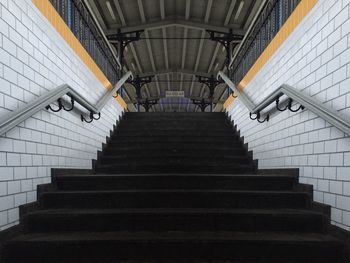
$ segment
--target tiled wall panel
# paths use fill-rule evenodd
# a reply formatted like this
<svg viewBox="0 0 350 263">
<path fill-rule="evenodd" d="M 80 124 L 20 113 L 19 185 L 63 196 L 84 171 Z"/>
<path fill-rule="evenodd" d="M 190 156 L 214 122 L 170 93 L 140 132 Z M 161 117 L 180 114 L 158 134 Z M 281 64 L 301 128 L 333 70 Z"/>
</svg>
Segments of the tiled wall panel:
<svg viewBox="0 0 350 263">
<path fill-rule="evenodd" d="M 343 133 L 308 110 L 296 113 L 292 113 L 288 111 L 273 113 L 268 123 L 260 124 L 249 119 L 249 111 L 236 99 L 227 109 L 231 117 L 237 125 L 249 146 L 250 150 L 254 150 L 254 158 L 259 160 L 259 168 L 300 168 L 300 182 L 314 185 L 314 197 L 316 201 L 332 205 L 332 223 L 350 231 L 350 138 Z M 288 84 L 332 108 L 338 111 L 350 120 L 350 0 L 320 0 L 302 22 L 247 86 L 244 91 L 256 104 L 284 83 Z"/>
<path fill-rule="evenodd" d="M 115 100 L 111 100 L 101 112 L 101 119 L 90 124 L 82 123 L 78 113 L 62 111 L 58 113 L 42 110 L 0 138 L 0 231 L 18 223 L 18 206 L 36 200 L 36 185 L 50 182 L 50 171 L 51 167 L 80 168 L 91 169 L 91 160 L 96 158 L 97 153 L 122 112 L 122 108 Z M 4 116 L 9 112 L 62 84 L 67 83 L 84 96 L 93 104 L 107 91 L 97 78 L 67 44 L 30 0 L 0 0 L 0 116 Z"/>
</svg>

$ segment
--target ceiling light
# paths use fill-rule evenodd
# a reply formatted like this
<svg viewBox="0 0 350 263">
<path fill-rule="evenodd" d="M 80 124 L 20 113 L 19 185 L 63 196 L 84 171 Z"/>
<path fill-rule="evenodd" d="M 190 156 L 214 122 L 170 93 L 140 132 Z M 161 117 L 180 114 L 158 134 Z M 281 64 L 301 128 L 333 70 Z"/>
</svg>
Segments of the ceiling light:
<svg viewBox="0 0 350 263">
<path fill-rule="evenodd" d="M 243 0 L 241 1 L 235 16 L 234 19 L 235 20 L 237 20 L 239 17 L 241 13 L 242 9 L 244 5 L 244 1 Z"/>
<path fill-rule="evenodd" d="M 109 1 L 106 1 L 106 4 L 110 14 L 113 20 L 116 20 L 116 18 L 113 11 L 112 7 Z"/>
</svg>

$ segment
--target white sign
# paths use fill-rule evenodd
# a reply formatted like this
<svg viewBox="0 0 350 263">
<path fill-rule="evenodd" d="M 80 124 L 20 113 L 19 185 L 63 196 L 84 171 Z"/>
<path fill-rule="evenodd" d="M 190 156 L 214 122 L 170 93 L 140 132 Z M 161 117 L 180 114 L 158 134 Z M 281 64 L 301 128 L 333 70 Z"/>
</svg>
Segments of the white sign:
<svg viewBox="0 0 350 263">
<path fill-rule="evenodd" d="M 166 97 L 183 97 L 185 96 L 184 91 L 166 91 Z"/>
</svg>

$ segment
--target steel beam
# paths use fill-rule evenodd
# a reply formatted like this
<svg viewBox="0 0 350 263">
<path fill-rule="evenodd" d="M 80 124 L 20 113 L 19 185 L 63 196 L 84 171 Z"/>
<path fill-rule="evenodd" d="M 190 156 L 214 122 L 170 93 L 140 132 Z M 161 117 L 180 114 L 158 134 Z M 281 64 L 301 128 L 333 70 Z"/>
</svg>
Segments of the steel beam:
<svg viewBox="0 0 350 263">
<path fill-rule="evenodd" d="M 120 28 L 122 32 L 126 32 L 142 30 L 146 31 L 159 29 L 169 27 L 175 26 L 204 31 L 207 30 L 218 31 L 226 33 L 229 33 L 230 29 L 232 29 L 234 34 L 244 36 L 245 32 L 244 30 L 240 29 L 238 25 L 229 27 L 228 25 L 215 25 L 208 22 L 199 22 L 191 20 L 187 20 L 186 18 L 182 17 L 172 16 L 174 17 L 168 17 L 165 19 L 129 26 L 124 25 Z M 106 31 L 109 34 L 115 34 L 117 29 L 110 29 Z"/>
<path fill-rule="evenodd" d="M 171 68 L 166 70 L 153 71 L 149 72 L 145 72 L 141 74 L 138 75 L 141 77 L 143 77 L 152 75 L 156 75 L 156 76 L 169 74 L 173 73 L 177 73 L 185 75 L 190 75 L 194 76 L 199 75 L 206 77 L 210 77 L 212 75 L 210 74 L 205 72 L 201 72 L 184 69 Z"/>
</svg>

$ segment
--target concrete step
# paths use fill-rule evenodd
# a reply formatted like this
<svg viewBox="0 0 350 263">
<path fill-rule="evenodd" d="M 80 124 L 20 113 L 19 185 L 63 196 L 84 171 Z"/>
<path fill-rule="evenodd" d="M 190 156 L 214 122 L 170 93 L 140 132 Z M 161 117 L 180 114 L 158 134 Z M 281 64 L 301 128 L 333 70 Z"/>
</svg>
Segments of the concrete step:
<svg viewBox="0 0 350 263">
<path fill-rule="evenodd" d="M 26 215 L 23 219 L 23 223 L 26 231 L 35 232 L 56 232 L 79 231 L 91 231 L 95 232 L 106 231 L 218 231 L 232 231 L 263 232 L 274 231 L 278 232 L 319 233 L 324 232 L 325 224 L 328 222 L 322 214 L 305 210 L 282 209 L 278 210 L 238 209 L 131 209 L 101 209 L 97 210 L 89 209 L 80 209 L 44 210 L 31 213 Z"/>
<path fill-rule="evenodd" d="M 199 154 L 200 155 L 174 153 L 172 154 L 168 153 L 163 155 L 159 153 L 157 155 L 145 156 L 133 156 L 129 155 L 125 156 L 105 155 L 100 156 L 99 160 L 99 164 L 103 165 L 120 164 L 127 164 L 132 165 L 136 163 L 139 165 L 178 165 L 182 166 L 191 165 L 215 165 L 219 166 L 225 164 L 233 164 L 248 165 L 253 161 L 245 155 L 241 156 L 233 155 L 226 156 L 224 155 L 220 156 L 214 154 L 211 156 Z"/>
<path fill-rule="evenodd" d="M 227 129 L 197 129 L 193 129 L 121 129 L 116 131 L 115 135 L 111 136 L 114 138 L 118 138 L 121 136 L 152 136 L 156 137 L 161 136 L 173 137 L 178 136 L 192 136 L 194 135 L 202 137 L 216 137 L 227 136 L 233 138 L 238 138 L 234 135 L 233 130 Z"/>
<path fill-rule="evenodd" d="M 162 163 L 154 164 L 140 164 L 136 163 L 130 164 L 121 164 L 99 165 L 97 166 L 96 171 L 98 173 L 117 174 L 121 174 L 125 173 L 130 174 L 142 174 L 177 173 L 189 173 L 208 174 L 206 173 L 215 174 L 235 174 L 254 173 L 256 169 L 253 165 L 235 164 L 230 163 L 228 164 L 223 164 L 219 166 L 216 164 L 209 164 L 200 162 L 196 164 L 183 164 L 179 163 L 167 164 Z"/>
<path fill-rule="evenodd" d="M 185 156 L 191 156 L 191 155 L 212 157 L 215 156 L 229 156 L 234 154 L 238 156 L 247 156 L 247 150 L 242 147 L 213 147 L 215 146 L 210 147 L 205 145 L 201 145 L 193 147 L 189 147 L 186 145 L 172 144 L 171 147 L 168 145 L 163 145 L 158 144 L 152 145 L 146 148 L 136 145 L 130 146 L 110 145 L 103 150 L 103 155 L 106 156 L 110 155 L 113 156 L 132 156 L 141 158 L 145 156 L 151 156 L 155 157 L 159 156 L 172 156 L 178 154 Z"/>
<path fill-rule="evenodd" d="M 52 179 L 55 186 L 59 191 L 76 190 L 124 190 L 128 189 L 132 190 L 151 189 L 191 189 L 244 190 L 292 190 L 296 182 L 296 178 L 291 176 L 275 175 L 209 175 L 181 174 L 153 174 L 147 175 L 143 174 L 137 175 L 77 175 L 57 176 Z"/>
<path fill-rule="evenodd" d="M 13 262 L 90 262 L 119 262 L 123 260 L 148 260 L 152 262 L 162 262 L 167 259 L 176 262 L 207 262 L 207 260 L 228 260 L 232 262 L 248 262 L 263 263 L 272 262 L 276 263 L 287 262 L 322 262 L 333 263 L 348 262 L 344 244 L 329 236 L 317 234 L 261 233 L 213 232 L 165 232 L 160 233 L 144 232 L 110 232 L 96 233 L 68 232 L 70 233 L 34 234 L 22 235 L 5 244 L 2 256 L 2 262 L 6 263 Z"/>
<path fill-rule="evenodd" d="M 180 128 L 185 129 L 195 129 L 193 128 L 200 129 L 228 129 L 233 130 L 232 125 L 227 122 L 224 122 L 217 126 L 217 121 L 189 121 L 185 122 L 182 120 L 176 121 L 156 121 L 152 122 L 148 121 L 131 121 L 129 122 L 125 121 L 121 121 L 117 128 L 118 130 L 129 129 L 171 129 L 169 128 L 176 129 Z"/>
<path fill-rule="evenodd" d="M 169 112 L 165 113 L 160 112 L 144 113 L 137 113 L 129 112 L 124 114 L 123 119 L 128 120 L 128 121 L 132 119 L 144 119 L 142 120 L 149 119 L 157 119 L 161 118 L 170 119 L 193 119 L 191 120 L 201 119 L 208 120 L 213 119 L 222 120 L 226 119 L 226 115 L 223 113 L 189 113 L 191 112 L 182 113 L 178 112 L 174 113 Z"/>
<path fill-rule="evenodd" d="M 232 148 L 243 147 L 242 142 L 237 139 L 233 137 L 210 137 L 212 138 L 204 137 L 197 137 L 191 141 L 191 137 L 186 138 L 184 137 L 160 137 L 146 137 L 124 136 L 118 136 L 118 138 L 113 139 L 108 142 L 108 146 L 114 147 L 114 146 L 127 148 L 128 146 L 133 147 L 141 147 L 139 146 L 148 147 L 159 147 L 164 149 L 167 148 L 191 148 L 202 147 L 213 148 L 217 149 L 230 147 Z"/>
<path fill-rule="evenodd" d="M 121 190 L 99 191 L 76 191 L 54 192 L 45 192 L 40 195 L 40 204 L 42 208 L 88 208 L 92 209 L 99 208 L 240 208 L 261 209 L 284 208 L 303 209 L 310 208 L 311 202 L 311 197 L 308 193 L 291 191 L 253 191 L 219 190 L 180 190 L 165 189 L 161 190 Z"/>
</svg>

